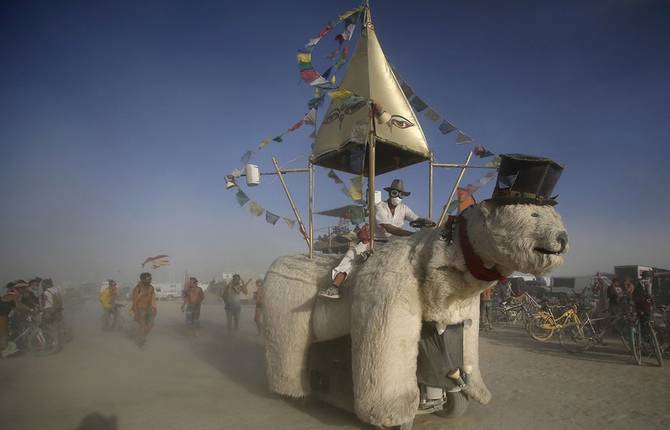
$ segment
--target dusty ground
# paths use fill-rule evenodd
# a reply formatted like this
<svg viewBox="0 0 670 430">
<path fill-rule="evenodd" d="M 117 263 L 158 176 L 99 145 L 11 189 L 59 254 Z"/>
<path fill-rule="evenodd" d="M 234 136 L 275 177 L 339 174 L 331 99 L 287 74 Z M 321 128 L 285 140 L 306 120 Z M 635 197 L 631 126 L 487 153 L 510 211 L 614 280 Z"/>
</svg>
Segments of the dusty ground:
<svg viewBox="0 0 670 430">
<path fill-rule="evenodd" d="M 366 428 L 352 415 L 319 403 L 296 405 L 267 392 L 264 379 L 262 341 L 256 335 L 252 320 L 253 307 L 243 308 L 243 325 L 238 336 L 228 337 L 224 329 L 224 309 L 218 304 L 205 305 L 203 311 L 203 330 L 197 339 L 190 337 L 184 327 L 177 303 L 161 302 L 156 327 L 145 347 L 141 350 L 119 332 L 100 333 L 97 307 L 92 303 L 68 315 L 76 338 L 58 355 L 43 357 L 22 356 L 0 361 L 0 425 L 3 430 L 62 429 L 117 430 L 301 429 L 353 429 Z M 494 397 L 489 406 L 472 404 L 465 417 L 448 420 L 432 416 L 418 417 L 414 429 L 602 429 L 665 429 L 670 428 L 670 362 L 663 368 L 633 365 L 631 359 L 617 342 L 581 355 L 566 354 L 557 343 L 538 344 L 521 331 L 513 329 L 497 329 L 482 339 L 482 370 Z"/>
</svg>

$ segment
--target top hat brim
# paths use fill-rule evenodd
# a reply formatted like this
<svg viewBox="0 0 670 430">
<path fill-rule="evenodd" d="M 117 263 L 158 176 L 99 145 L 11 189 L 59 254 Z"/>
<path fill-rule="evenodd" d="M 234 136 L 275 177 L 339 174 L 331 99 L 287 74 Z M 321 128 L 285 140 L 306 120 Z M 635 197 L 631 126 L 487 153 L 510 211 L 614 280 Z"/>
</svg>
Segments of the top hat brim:
<svg viewBox="0 0 670 430">
<path fill-rule="evenodd" d="M 406 192 L 393 187 L 385 187 L 384 190 L 388 192 L 392 191 L 390 190 L 395 190 L 400 192 L 403 196 L 408 196 L 412 193 L 410 192 Z"/>
<path fill-rule="evenodd" d="M 541 206 L 554 206 L 558 203 L 556 199 L 552 198 L 539 200 L 535 198 L 522 197 L 502 196 L 495 197 L 491 197 L 485 201 L 490 201 L 500 205 L 519 204 L 531 204 Z"/>
</svg>

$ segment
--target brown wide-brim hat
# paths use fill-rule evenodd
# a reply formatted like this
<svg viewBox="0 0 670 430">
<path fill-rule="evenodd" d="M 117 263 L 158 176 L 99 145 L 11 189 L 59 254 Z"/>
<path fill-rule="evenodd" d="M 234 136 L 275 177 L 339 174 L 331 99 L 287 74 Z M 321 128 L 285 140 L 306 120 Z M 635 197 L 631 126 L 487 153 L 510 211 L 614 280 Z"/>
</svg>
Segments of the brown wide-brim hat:
<svg viewBox="0 0 670 430">
<path fill-rule="evenodd" d="M 402 194 L 404 196 L 408 196 L 412 193 L 405 191 L 405 190 L 403 181 L 399 179 L 394 179 L 389 187 L 385 187 L 384 190 L 388 192 L 392 190 L 396 190 Z"/>
</svg>

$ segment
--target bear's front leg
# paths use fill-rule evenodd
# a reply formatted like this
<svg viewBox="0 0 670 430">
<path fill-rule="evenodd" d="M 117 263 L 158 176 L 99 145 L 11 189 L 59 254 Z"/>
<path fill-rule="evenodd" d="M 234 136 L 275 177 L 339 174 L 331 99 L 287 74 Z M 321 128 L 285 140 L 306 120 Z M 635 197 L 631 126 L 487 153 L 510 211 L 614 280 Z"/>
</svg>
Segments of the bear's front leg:
<svg viewBox="0 0 670 430">
<path fill-rule="evenodd" d="M 464 325 L 463 336 L 463 358 L 465 369 L 472 369 L 468 383 L 464 391 L 468 396 L 482 404 L 487 404 L 491 399 L 491 395 L 482 378 L 479 363 L 479 329 L 480 307 L 479 297 L 475 297 L 469 307 Z"/>
<path fill-rule="evenodd" d="M 356 294 L 352 308 L 352 364 L 355 410 L 361 420 L 378 426 L 395 426 L 410 422 L 414 419 L 419 403 L 419 393 L 416 376 L 418 346 L 421 324 L 421 313 L 417 289 L 406 284 L 400 287 L 397 279 L 386 279 L 387 282 L 374 283 L 379 287 L 368 289 L 365 294 Z"/>
</svg>

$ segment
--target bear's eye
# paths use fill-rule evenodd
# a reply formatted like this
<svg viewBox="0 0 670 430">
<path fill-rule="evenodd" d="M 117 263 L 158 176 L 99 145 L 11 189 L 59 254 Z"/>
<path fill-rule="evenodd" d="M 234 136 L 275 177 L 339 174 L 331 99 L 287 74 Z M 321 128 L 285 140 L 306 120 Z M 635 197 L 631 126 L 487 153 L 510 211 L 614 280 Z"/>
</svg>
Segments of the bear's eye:
<svg viewBox="0 0 670 430">
<path fill-rule="evenodd" d="M 531 213 L 531 216 L 534 217 L 539 217 L 539 214 L 537 213 Z"/>
</svg>

